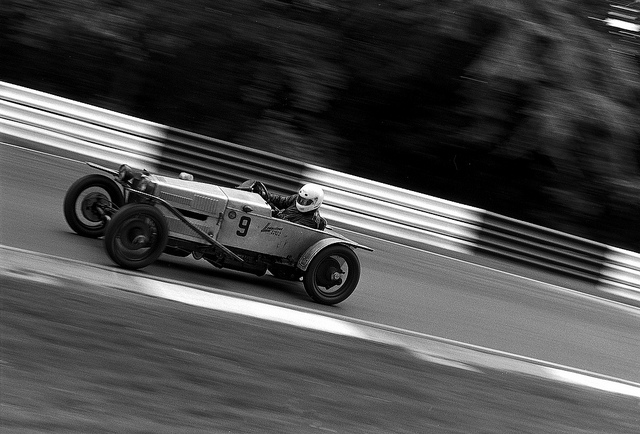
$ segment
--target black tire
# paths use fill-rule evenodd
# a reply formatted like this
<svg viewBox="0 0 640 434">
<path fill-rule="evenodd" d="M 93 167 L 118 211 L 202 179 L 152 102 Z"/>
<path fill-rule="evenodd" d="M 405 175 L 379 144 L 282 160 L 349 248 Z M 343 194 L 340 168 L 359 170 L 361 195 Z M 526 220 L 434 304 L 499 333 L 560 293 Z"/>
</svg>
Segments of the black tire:
<svg viewBox="0 0 640 434">
<path fill-rule="evenodd" d="M 102 210 L 117 209 L 123 205 L 124 199 L 121 189 L 116 182 L 105 176 L 98 174 L 93 174 L 81 178 L 74 182 L 68 189 L 64 199 L 63 207 L 65 219 L 72 230 L 78 234 L 86 237 L 97 238 L 104 235 L 107 221 Z"/>
<path fill-rule="evenodd" d="M 107 227 L 105 234 L 105 248 L 110 258 L 116 263 L 124 268 L 131 269 L 140 269 L 154 262 L 163 252 L 167 244 L 168 236 L 168 228 L 165 216 L 155 207 L 145 204 L 128 204 L 121 208 L 115 215 Z"/>
<path fill-rule="evenodd" d="M 306 292 L 316 302 L 327 305 L 333 305 L 342 302 L 352 294 L 358 283 L 360 275 L 360 265 L 358 257 L 351 248 L 343 245 L 331 245 L 322 250 L 313 258 L 304 275 L 303 281 Z"/>
</svg>

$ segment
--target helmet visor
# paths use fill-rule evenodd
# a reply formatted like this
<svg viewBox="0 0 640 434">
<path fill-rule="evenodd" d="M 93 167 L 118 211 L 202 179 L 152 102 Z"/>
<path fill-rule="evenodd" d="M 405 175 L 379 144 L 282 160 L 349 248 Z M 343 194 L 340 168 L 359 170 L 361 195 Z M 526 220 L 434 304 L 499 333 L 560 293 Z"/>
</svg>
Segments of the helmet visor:
<svg viewBox="0 0 640 434">
<path fill-rule="evenodd" d="M 313 204 L 314 200 L 312 199 L 304 198 L 300 196 L 298 196 L 297 201 L 298 204 L 302 206 L 308 206 L 312 204 Z"/>
</svg>

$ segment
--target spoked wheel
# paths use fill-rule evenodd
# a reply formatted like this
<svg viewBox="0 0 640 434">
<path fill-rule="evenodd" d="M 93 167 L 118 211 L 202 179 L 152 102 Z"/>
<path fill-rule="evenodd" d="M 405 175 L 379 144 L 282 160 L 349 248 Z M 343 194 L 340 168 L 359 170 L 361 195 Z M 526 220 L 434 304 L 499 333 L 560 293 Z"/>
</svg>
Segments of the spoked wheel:
<svg viewBox="0 0 640 434">
<path fill-rule="evenodd" d="M 318 253 L 310 263 L 305 273 L 303 282 L 306 291 L 313 300 L 322 304 L 331 305 L 342 302 L 352 294 L 358 283 L 360 275 L 360 264 L 358 258 L 351 248 L 340 245 L 334 245 L 326 248 Z"/>
<path fill-rule="evenodd" d="M 94 238 L 104 235 L 108 219 L 117 209 L 123 205 L 124 199 L 119 186 L 112 180 L 102 175 L 96 174 L 80 178 L 70 186 L 65 196 L 63 207 L 65 219 L 73 231 L 83 236 Z"/>
<path fill-rule="evenodd" d="M 110 258 L 116 263 L 124 268 L 133 269 L 142 268 L 154 262 L 162 253 L 166 247 L 168 236 L 168 227 L 164 215 L 156 208 L 150 205 L 142 204 L 128 204 L 119 210 L 107 227 L 105 234 L 105 248 Z"/>
</svg>

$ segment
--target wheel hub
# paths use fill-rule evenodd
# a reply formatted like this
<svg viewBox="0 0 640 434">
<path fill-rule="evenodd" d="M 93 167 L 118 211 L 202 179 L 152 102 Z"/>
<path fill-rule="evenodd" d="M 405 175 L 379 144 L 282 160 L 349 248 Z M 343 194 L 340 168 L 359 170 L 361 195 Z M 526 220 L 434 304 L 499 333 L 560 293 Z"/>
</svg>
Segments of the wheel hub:
<svg viewBox="0 0 640 434">
<path fill-rule="evenodd" d="M 147 237 L 144 235 L 137 235 L 132 241 L 133 244 L 136 245 L 143 245 L 147 243 L 148 241 Z"/>
<path fill-rule="evenodd" d="M 108 200 L 103 194 L 99 193 L 91 193 L 86 196 L 82 201 L 81 206 L 82 214 L 88 221 L 95 222 L 102 221 L 104 214 L 102 207 L 108 205 Z"/>
<path fill-rule="evenodd" d="M 341 268 L 340 264 L 336 259 L 332 258 L 327 258 L 320 266 L 318 270 L 317 280 L 317 284 L 328 289 L 334 286 L 342 284 L 342 277 L 345 273 Z"/>
<path fill-rule="evenodd" d="M 135 250 L 149 246 L 153 238 L 153 234 L 149 227 L 137 220 L 133 220 L 124 226 L 121 233 L 122 234 L 120 238 L 123 246 L 124 247 L 131 250 Z"/>
</svg>

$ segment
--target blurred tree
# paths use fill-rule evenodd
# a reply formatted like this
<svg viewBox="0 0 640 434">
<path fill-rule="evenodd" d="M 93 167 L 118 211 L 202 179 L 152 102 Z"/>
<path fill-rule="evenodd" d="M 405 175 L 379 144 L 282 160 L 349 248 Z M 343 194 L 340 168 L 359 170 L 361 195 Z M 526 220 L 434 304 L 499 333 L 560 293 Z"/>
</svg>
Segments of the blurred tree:
<svg viewBox="0 0 640 434">
<path fill-rule="evenodd" d="M 637 74 L 630 74 L 631 66 L 620 67 L 626 60 L 609 52 L 609 42 L 601 34 L 584 25 L 584 11 L 573 3 L 555 2 L 551 4 L 523 2 L 516 19 L 510 13 L 501 20 L 504 24 L 501 35 L 485 48 L 482 56 L 466 70 L 472 80 L 464 87 L 467 103 L 465 111 L 471 124 L 460 133 L 468 151 L 482 154 L 491 161 L 492 174 L 485 174 L 486 179 L 495 178 L 483 188 L 494 193 L 494 210 L 585 235 L 610 220 L 612 208 L 619 205 L 619 197 L 613 197 L 621 184 L 631 186 L 638 176 L 638 154 L 640 90 Z M 526 196 L 517 195 L 535 190 L 540 203 L 529 203 Z M 522 172 L 511 173 L 509 166 L 518 167 L 524 164 L 529 169 L 525 178 Z M 516 183 L 518 192 L 512 192 L 514 183 L 508 183 L 510 191 L 500 187 L 507 178 Z M 637 200 L 627 204 L 629 212 L 637 208 Z M 539 166 L 541 155 L 546 167 Z"/>
<path fill-rule="evenodd" d="M 355 150 L 360 151 L 360 161 L 374 162 L 365 167 L 354 166 L 352 170 L 389 182 L 439 195 L 451 195 L 451 178 L 456 166 L 452 162 L 456 155 L 450 149 L 455 146 L 453 134 L 462 124 L 463 120 L 457 111 L 462 97 L 458 94 L 465 69 L 479 54 L 483 45 L 493 37 L 500 25 L 489 11 L 470 2 L 410 2 L 396 1 L 383 4 L 358 2 L 342 25 L 345 38 L 343 62 L 348 69 L 349 88 L 341 94 L 335 104 L 336 114 L 335 118 L 343 136 L 348 137 Z"/>
<path fill-rule="evenodd" d="M 285 2 L 275 0 L 263 2 L 255 13 L 257 26 L 247 35 L 257 49 L 256 66 L 250 82 L 243 90 L 243 102 L 260 110 L 253 123 L 238 139 L 241 143 L 311 163 L 325 165 L 344 170 L 349 167 L 349 154 L 346 150 L 345 142 L 336 132 L 328 116 L 337 93 L 346 86 L 346 73 L 339 61 L 340 34 L 339 30 L 340 10 L 330 2 L 314 1 Z"/>
</svg>

